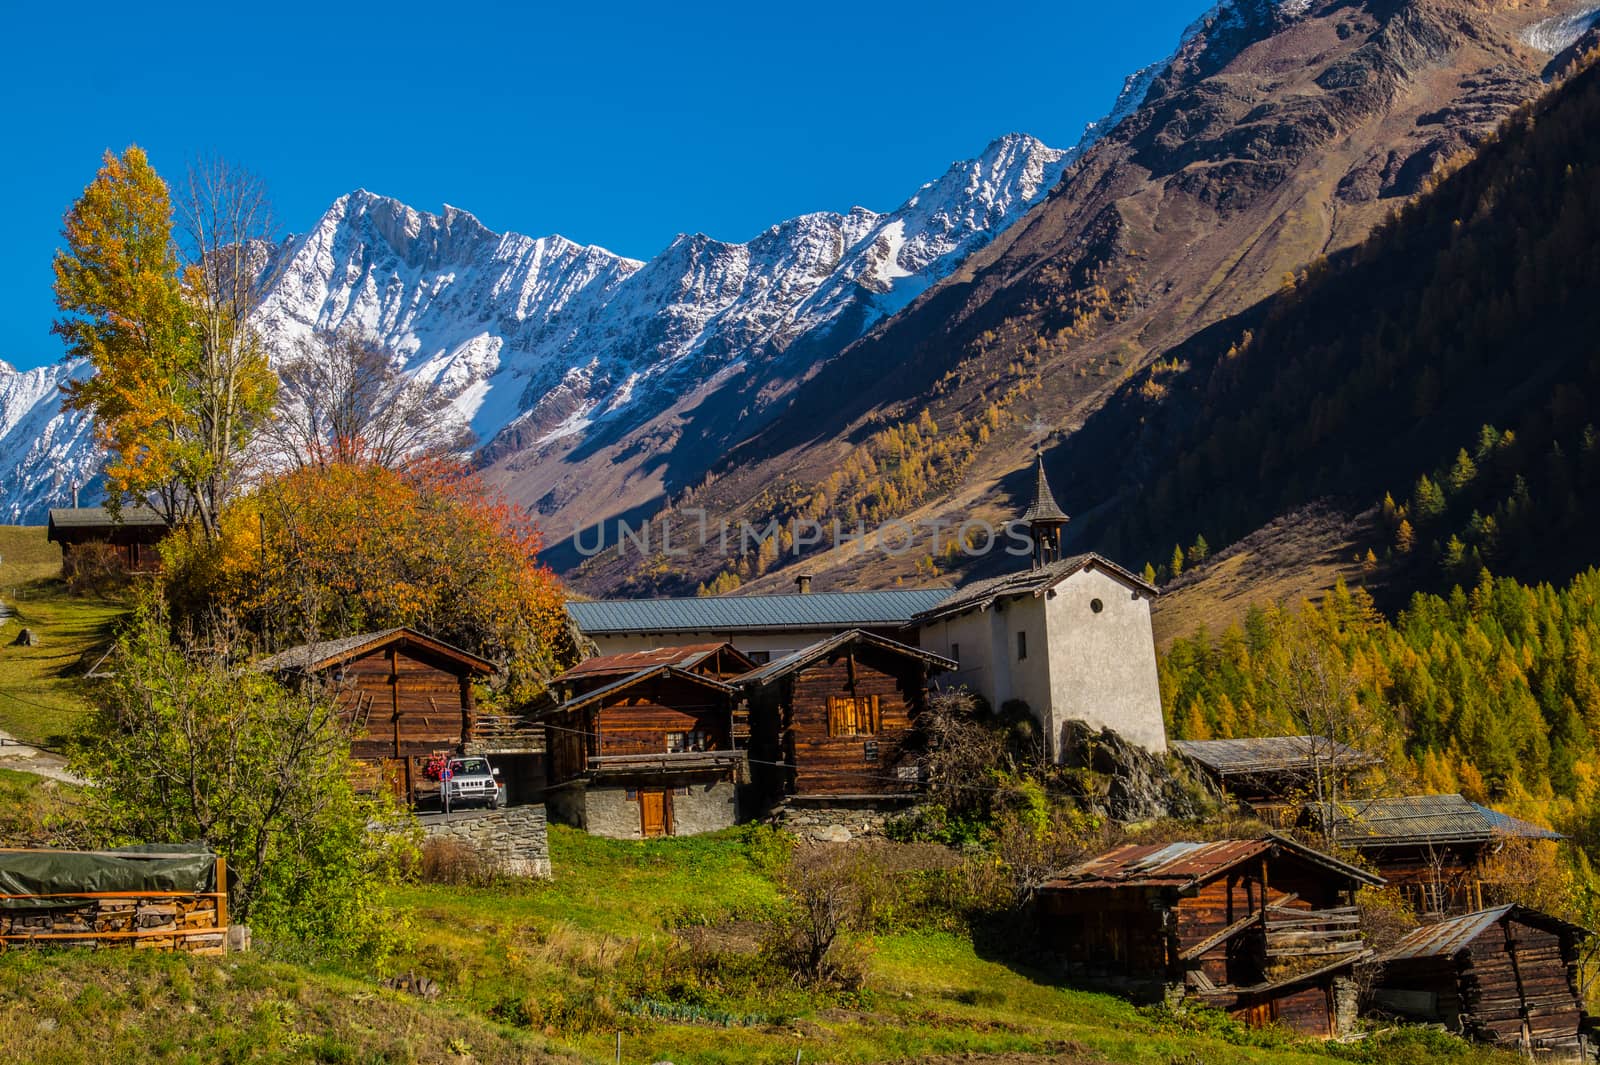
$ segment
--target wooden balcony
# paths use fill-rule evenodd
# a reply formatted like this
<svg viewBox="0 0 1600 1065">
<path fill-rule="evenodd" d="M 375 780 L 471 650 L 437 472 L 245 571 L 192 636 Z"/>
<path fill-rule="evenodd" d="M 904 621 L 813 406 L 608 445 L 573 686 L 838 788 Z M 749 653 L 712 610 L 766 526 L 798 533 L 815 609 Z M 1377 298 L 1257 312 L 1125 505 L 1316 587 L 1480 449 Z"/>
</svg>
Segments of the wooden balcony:
<svg viewBox="0 0 1600 1065">
<path fill-rule="evenodd" d="M 699 751 L 651 754 L 590 756 L 588 760 L 589 772 L 595 776 L 640 775 L 644 774 L 663 775 L 675 773 L 740 770 L 745 764 L 746 752 L 739 750 L 724 751 Z"/>
</svg>

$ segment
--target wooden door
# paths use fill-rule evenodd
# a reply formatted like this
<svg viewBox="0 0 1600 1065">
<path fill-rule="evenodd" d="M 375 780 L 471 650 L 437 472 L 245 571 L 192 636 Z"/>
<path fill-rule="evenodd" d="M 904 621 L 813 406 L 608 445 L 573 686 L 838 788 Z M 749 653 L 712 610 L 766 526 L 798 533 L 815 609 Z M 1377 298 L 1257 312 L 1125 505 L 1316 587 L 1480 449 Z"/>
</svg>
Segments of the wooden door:
<svg viewBox="0 0 1600 1065">
<path fill-rule="evenodd" d="M 661 789 L 640 789 L 639 794 L 641 817 L 641 829 L 643 838 L 656 838 L 671 834 L 669 792 Z"/>
</svg>

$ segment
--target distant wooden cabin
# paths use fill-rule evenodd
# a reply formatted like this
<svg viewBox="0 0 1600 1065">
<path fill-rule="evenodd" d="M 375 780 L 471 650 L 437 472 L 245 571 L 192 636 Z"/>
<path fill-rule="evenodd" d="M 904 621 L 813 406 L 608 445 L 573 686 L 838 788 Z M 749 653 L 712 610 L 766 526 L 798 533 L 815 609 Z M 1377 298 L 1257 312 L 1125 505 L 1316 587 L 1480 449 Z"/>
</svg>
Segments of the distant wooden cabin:
<svg viewBox="0 0 1600 1065">
<path fill-rule="evenodd" d="M 1508 902 L 1517 885 L 1499 885 L 1486 876 L 1485 862 L 1508 840 L 1557 841 L 1563 838 L 1560 834 L 1472 802 L 1457 794 L 1444 794 L 1350 800 L 1307 811 L 1307 823 L 1322 828 L 1340 845 L 1358 850 L 1368 862 L 1401 891 L 1413 908 L 1421 915 L 1448 915 L 1479 911 L 1498 902 Z"/>
<path fill-rule="evenodd" d="M 819 641 L 735 679 L 748 704 L 753 771 L 764 799 L 831 802 L 906 797 L 922 788 L 914 742 L 916 722 L 927 704 L 929 676 L 956 668 L 950 659 L 861 630 L 851 630 Z"/>
<path fill-rule="evenodd" d="M 1369 956 L 1361 938 L 1353 895 L 1362 886 L 1382 883 L 1380 878 L 1283 836 L 1269 834 L 1261 838 L 1121 846 L 1074 867 L 1042 886 L 1036 903 L 1046 939 L 1063 958 L 1069 974 L 1152 1002 L 1173 988 L 1257 1026 L 1275 1022 L 1319 1037 L 1342 1034 L 1354 1019 L 1357 1003 L 1348 978 L 1354 965 Z"/>
<path fill-rule="evenodd" d="M 735 726 L 737 691 L 726 679 L 748 670 L 754 663 L 728 644 L 705 644 L 591 658 L 552 681 L 553 703 L 535 715 L 545 728 L 548 763 L 547 808 L 551 818 L 601 836 L 638 839 L 709 832 L 734 825 L 739 818 L 738 789 L 745 776 L 745 753 L 736 742 L 744 730 Z"/>
<path fill-rule="evenodd" d="M 463 753 L 473 740 L 477 716 L 472 683 L 495 672 L 494 663 L 409 628 L 395 628 L 296 646 L 261 661 L 257 668 L 282 675 L 318 679 L 329 686 L 353 730 L 352 757 L 374 770 L 364 781 L 370 787 L 385 787 L 411 804 L 437 797 L 438 783 L 427 779 L 423 769 L 434 755 Z"/>
<path fill-rule="evenodd" d="M 157 511 L 147 507 L 127 506 L 114 517 L 106 507 L 53 508 L 48 513 L 47 542 L 60 544 L 64 568 L 70 568 L 74 553 L 89 545 L 105 545 L 113 550 L 122 566 L 129 571 L 146 571 L 159 568 L 160 560 L 157 545 L 171 531 L 165 520 Z"/>
<path fill-rule="evenodd" d="M 1319 775 L 1325 788 L 1337 784 L 1342 794 L 1351 778 L 1377 764 L 1378 758 L 1327 737 L 1302 735 L 1193 741 L 1187 740 L 1172 741 L 1170 747 L 1211 779 L 1229 798 L 1246 805 L 1270 824 L 1285 828 L 1301 806 L 1317 801 Z"/>
<path fill-rule="evenodd" d="M 1580 950 L 1590 931 L 1520 905 L 1507 905 L 1455 917 L 1415 930 L 1379 958 L 1382 969 L 1372 996 L 1376 1009 L 1408 1020 L 1439 1024 L 1468 1037 L 1532 1056 L 1578 1058 L 1590 1026 L 1579 982 Z"/>
</svg>

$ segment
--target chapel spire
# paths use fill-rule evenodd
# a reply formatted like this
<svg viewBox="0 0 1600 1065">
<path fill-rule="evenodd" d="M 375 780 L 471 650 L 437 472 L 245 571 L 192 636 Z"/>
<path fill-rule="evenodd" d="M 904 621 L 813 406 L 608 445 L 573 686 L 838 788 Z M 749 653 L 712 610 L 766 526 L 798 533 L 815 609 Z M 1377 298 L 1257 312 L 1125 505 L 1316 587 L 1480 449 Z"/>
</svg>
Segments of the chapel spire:
<svg viewBox="0 0 1600 1065">
<path fill-rule="evenodd" d="M 1036 483 L 1033 501 L 1022 518 L 1028 527 L 1033 546 L 1032 565 L 1035 570 L 1061 559 L 1061 533 L 1069 518 L 1056 502 L 1047 479 L 1043 463 L 1042 451 L 1036 454 Z"/>
</svg>

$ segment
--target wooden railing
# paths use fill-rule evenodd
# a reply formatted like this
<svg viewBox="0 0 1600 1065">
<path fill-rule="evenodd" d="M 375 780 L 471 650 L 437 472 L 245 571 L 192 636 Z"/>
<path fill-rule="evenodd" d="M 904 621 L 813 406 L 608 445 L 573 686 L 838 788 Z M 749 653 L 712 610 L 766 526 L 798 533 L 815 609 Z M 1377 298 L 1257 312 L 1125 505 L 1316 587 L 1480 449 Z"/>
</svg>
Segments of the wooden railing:
<svg viewBox="0 0 1600 1065">
<path fill-rule="evenodd" d="M 588 768 L 596 773 L 617 772 L 662 772 L 709 769 L 735 769 L 744 763 L 747 754 L 743 751 L 700 751 L 674 753 L 592 756 L 588 758 Z"/>
</svg>

